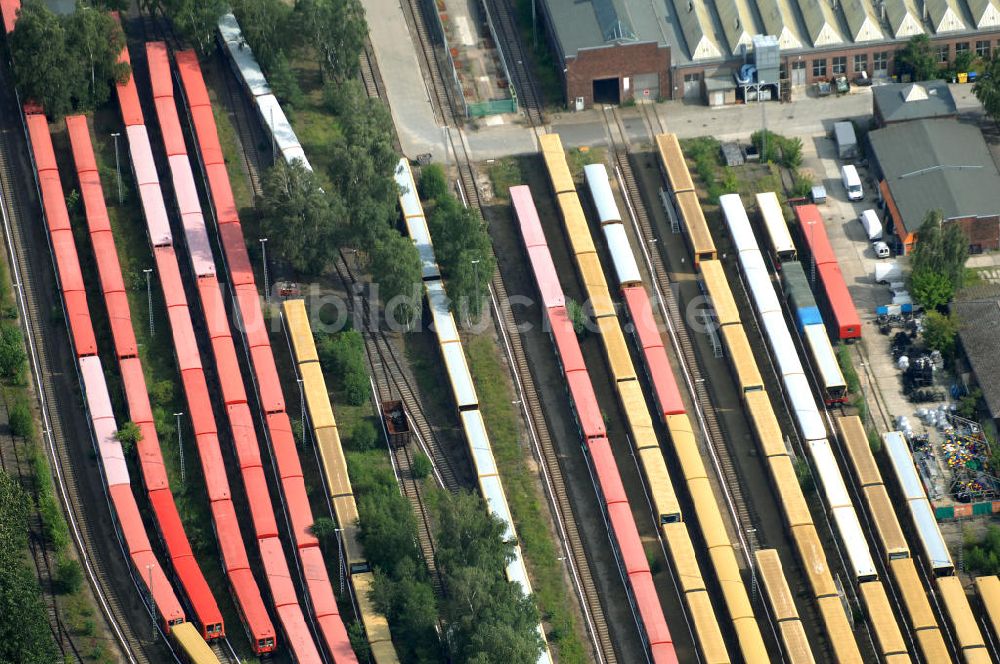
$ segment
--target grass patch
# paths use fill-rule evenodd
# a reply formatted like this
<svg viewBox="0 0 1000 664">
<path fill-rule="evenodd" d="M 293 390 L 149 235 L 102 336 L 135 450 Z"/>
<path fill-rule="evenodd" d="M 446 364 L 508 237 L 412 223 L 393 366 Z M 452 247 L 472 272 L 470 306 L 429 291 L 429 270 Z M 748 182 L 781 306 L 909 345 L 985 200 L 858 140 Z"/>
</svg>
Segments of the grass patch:
<svg viewBox="0 0 1000 664">
<path fill-rule="evenodd" d="M 236 133 L 229 116 L 222 105 L 212 92 L 209 93 L 213 98 L 213 110 L 219 138 L 234 198 L 238 211 L 253 206 L 254 198 L 247 176 L 243 170 L 241 153 L 237 145 Z"/>
<path fill-rule="evenodd" d="M 582 173 L 585 166 L 592 164 L 605 162 L 607 152 L 606 148 L 598 148 L 582 147 L 569 150 L 567 154 L 567 160 L 570 170 L 574 177 L 579 177 Z"/>
<path fill-rule="evenodd" d="M 543 617 L 551 626 L 549 639 L 558 652 L 558 659 L 564 663 L 586 662 L 586 650 L 579 637 L 579 629 L 574 614 L 568 608 L 572 601 L 564 581 L 556 547 L 543 516 L 543 501 L 534 479 L 537 471 L 526 461 L 531 455 L 521 447 L 517 412 L 505 369 L 498 359 L 496 343 L 490 336 L 480 335 L 469 339 L 466 348 L 482 411 L 516 525 L 519 539 L 532 572 L 537 605 Z"/>
<path fill-rule="evenodd" d="M 509 198 L 509 191 L 510 187 L 523 183 L 523 179 L 520 167 L 520 163 L 516 159 L 508 157 L 495 160 L 488 168 L 489 176 L 494 192 L 494 196 L 505 200 Z"/>
</svg>

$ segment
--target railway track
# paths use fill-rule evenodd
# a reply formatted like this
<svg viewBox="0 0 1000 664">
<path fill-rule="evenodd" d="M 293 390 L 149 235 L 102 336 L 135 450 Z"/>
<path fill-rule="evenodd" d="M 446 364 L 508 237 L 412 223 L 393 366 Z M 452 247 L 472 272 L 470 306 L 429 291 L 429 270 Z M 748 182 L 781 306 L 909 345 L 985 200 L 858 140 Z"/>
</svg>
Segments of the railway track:
<svg viewBox="0 0 1000 664">
<path fill-rule="evenodd" d="M 28 259 L 27 236 L 37 224 L 38 214 L 30 210 L 24 198 L 24 189 L 15 177 L 8 155 L 20 153 L 11 134 L 14 129 L 4 128 L 0 137 L 0 185 L 4 199 L 0 205 L 18 304 L 25 330 L 31 368 L 39 400 L 43 426 L 42 435 L 54 476 L 57 494 L 64 508 L 71 536 L 78 550 L 79 559 L 100 609 L 128 661 L 137 664 L 151 663 L 147 651 L 154 647 L 152 640 L 140 638 L 128 618 L 115 584 L 121 581 L 108 574 L 98 546 L 91 512 L 79 506 L 93 507 L 81 492 L 78 474 L 80 467 L 71 457 L 69 448 L 74 443 L 65 436 L 63 419 L 75 406 L 65 409 L 51 378 L 64 374 L 54 366 L 47 344 L 64 339 L 61 334 L 40 334 L 45 322 L 52 319 L 52 311 L 42 313 L 41 296 L 35 286 L 36 277 L 48 287 L 51 282 L 51 263 L 37 264 Z M 21 117 L 16 107 L 9 103 L 10 117 Z M 137 580 L 131 578 L 136 591 L 146 600 Z M 124 559 L 128 557 L 119 538 L 118 547 Z M 151 606 L 144 601 L 145 610 L 152 611 Z M 153 634 L 163 638 L 157 627 Z"/>
<path fill-rule="evenodd" d="M 541 96 L 527 67 L 527 61 L 517 25 L 516 8 L 511 0 L 485 0 L 485 5 L 488 17 L 501 40 L 507 45 L 504 61 L 507 65 L 512 84 L 517 92 L 518 104 L 524 111 L 530 126 L 541 127 L 544 123 L 541 102 Z M 498 43 L 497 48 L 505 55 Z"/>
</svg>

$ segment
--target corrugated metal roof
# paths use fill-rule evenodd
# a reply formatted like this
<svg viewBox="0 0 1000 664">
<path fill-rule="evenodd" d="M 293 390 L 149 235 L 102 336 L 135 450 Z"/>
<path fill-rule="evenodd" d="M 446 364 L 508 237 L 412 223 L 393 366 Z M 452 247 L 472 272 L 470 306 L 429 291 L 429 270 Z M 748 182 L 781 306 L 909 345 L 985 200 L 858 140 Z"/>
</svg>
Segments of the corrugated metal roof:
<svg viewBox="0 0 1000 664">
<path fill-rule="evenodd" d="M 884 122 L 888 123 L 906 120 L 928 119 L 936 117 L 954 117 L 957 111 L 954 99 L 946 82 L 941 80 L 916 83 L 894 84 L 873 87 L 873 102 Z"/>
<path fill-rule="evenodd" d="M 930 19 L 935 33 L 951 32 L 969 29 L 966 24 L 962 8 L 959 0 L 924 0 L 924 8 Z"/>
<path fill-rule="evenodd" d="M 799 49 L 803 47 L 803 40 L 794 9 L 791 5 L 789 0 L 757 0 L 757 5 L 766 33 L 777 36 L 781 50 Z"/>
<path fill-rule="evenodd" d="M 544 10 L 548 15 L 563 59 L 575 57 L 580 49 L 597 48 L 624 42 L 654 42 L 663 47 L 677 44 L 667 3 L 637 2 L 633 0 L 544 0 Z"/>
<path fill-rule="evenodd" d="M 1000 2 L 997 0 L 966 0 L 972 15 L 973 24 L 979 29 L 1000 26 Z"/>
<path fill-rule="evenodd" d="M 883 33 L 880 26 L 880 21 L 877 13 L 869 0 L 843 0 L 842 7 L 850 32 L 852 39 L 856 42 L 874 41 L 884 39 Z"/>
<path fill-rule="evenodd" d="M 951 306 L 952 311 L 957 315 L 960 325 L 959 333 L 963 348 L 974 373 L 992 417 L 1000 417 L 1000 356 L 996 347 L 996 332 L 1000 327 L 1000 286 L 988 282 L 964 290 L 958 294 Z"/>
<path fill-rule="evenodd" d="M 755 22 L 752 9 L 749 4 L 749 0 L 716 0 L 716 7 L 730 50 L 735 56 L 743 53 L 743 47 L 750 51 L 752 36 L 761 33 Z"/>
<path fill-rule="evenodd" d="M 704 0 L 673 0 L 677 19 L 686 42 L 691 60 L 700 60 L 718 58 L 722 57 L 723 53 L 712 37 L 714 32 L 711 14 Z"/>
<path fill-rule="evenodd" d="M 888 21 L 891 27 L 893 37 L 897 39 L 905 38 L 924 33 L 919 9 L 914 0 L 882 0 Z"/>
<path fill-rule="evenodd" d="M 812 42 L 813 46 L 819 47 L 838 44 L 844 41 L 839 25 L 839 20 L 827 0 L 798 0 L 798 4 L 804 19 L 808 35 Z"/>
</svg>

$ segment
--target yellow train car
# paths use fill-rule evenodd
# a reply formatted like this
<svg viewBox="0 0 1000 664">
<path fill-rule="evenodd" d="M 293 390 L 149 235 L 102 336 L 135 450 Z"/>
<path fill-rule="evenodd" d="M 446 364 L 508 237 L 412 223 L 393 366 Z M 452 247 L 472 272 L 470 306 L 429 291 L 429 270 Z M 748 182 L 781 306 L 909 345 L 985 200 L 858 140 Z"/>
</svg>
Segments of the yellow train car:
<svg viewBox="0 0 1000 664">
<path fill-rule="evenodd" d="M 747 337 L 742 325 L 728 325 L 720 329 L 720 335 L 733 373 L 741 393 L 745 395 L 754 392 L 762 392 L 764 388 L 763 381 Z"/>
<path fill-rule="evenodd" d="M 779 497 L 779 502 L 784 512 L 789 527 L 793 529 L 800 526 L 813 526 L 814 522 L 798 482 L 798 478 L 790 458 L 786 455 L 768 457 L 768 463 L 775 488 Z"/>
<path fill-rule="evenodd" d="M 889 561 L 889 566 L 908 612 L 911 626 L 915 630 L 922 630 L 930 628 L 939 629 L 938 623 L 919 577 L 913 559 L 906 558 Z"/>
<path fill-rule="evenodd" d="M 733 626 L 736 633 L 742 655 L 745 662 L 756 664 L 769 664 L 771 660 L 755 617 L 751 615 L 733 620 Z M 746 596 L 745 587 L 742 594 Z"/>
<path fill-rule="evenodd" d="M 641 386 L 636 380 L 625 380 L 617 383 L 616 387 L 621 404 L 627 420 L 635 449 L 642 450 L 649 448 L 655 448 L 659 452 L 659 445 Z"/>
<path fill-rule="evenodd" d="M 589 300 L 593 315 L 598 320 L 606 316 L 615 316 L 615 311 L 600 262 L 596 253 L 585 253 L 576 255 L 576 262 L 583 283 L 586 296 Z"/>
<path fill-rule="evenodd" d="M 559 135 L 554 133 L 540 136 L 539 140 L 543 158 L 553 189 L 556 194 L 575 191 L 572 175 L 567 163 L 565 153 Z"/>
<path fill-rule="evenodd" d="M 607 316 L 597 319 L 602 345 L 613 379 L 617 383 L 628 381 L 635 383 L 636 373 L 622 329 L 617 316 Z M 643 411 L 648 411 L 644 398 L 640 402 Z M 643 397 L 641 390 L 636 382 L 639 397 Z"/>
<path fill-rule="evenodd" d="M 888 560 L 894 560 L 900 558 L 907 558 L 910 554 L 909 547 L 899 523 L 895 509 L 883 484 L 865 487 L 863 491 L 879 536 Z"/>
<path fill-rule="evenodd" d="M 720 547 L 731 549 L 731 544 L 726 529 L 716 502 L 716 492 L 707 478 L 698 478 L 688 481 L 688 487 L 692 502 L 696 507 L 699 524 L 707 547 L 710 551 L 715 548 Z M 719 573 L 718 567 L 715 574 Z"/>
<path fill-rule="evenodd" d="M 695 267 L 699 266 L 701 261 L 717 259 L 717 251 L 696 193 L 693 190 L 676 194 L 676 203 L 689 239 L 695 260 Z"/>
<path fill-rule="evenodd" d="M 300 363 L 299 370 L 302 381 L 302 385 L 310 421 L 312 427 L 316 429 L 331 427 L 335 427 L 336 423 L 331 405 L 327 388 L 320 364 L 316 362 Z"/>
<path fill-rule="evenodd" d="M 839 599 L 838 590 L 833 580 L 824 552 L 814 525 L 809 524 L 792 527 L 792 536 L 804 570 L 809 581 L 813 596 L 818 599 L 828 597 Z"/>
<path fill-rule="evenodd" d="M 319 360 L 306 310 L 304 305 L 298 306 L 292 305 L 283 308 L 285 326 L 288 332 L 295 358 L 300 363 L 313 362 Z M 300 299 L 293 301 L 302 303 Z"/>
<path fill-rule="evenodd" d="M 770 662 L 740 571 L 734 550 L 727 539 L 724 545 L 710 546 L 709 553 L 728 613 L 738 640 L 744 661 L 751 662 Z"/>
<path fill-rule="evenodd" d="M 708 475 L 695 437 L 691 428 L 690 420 L 686 414 L 680 414 L 666 416 L 666 424 L 671 437 L 672 444 L 679 462 L 685 481 L 690 484 L 694 479 L 707 479 Z"/>
<path fill-rule="evenodd" d="M 800 620 L 786 621 L 779 624 L 779 630 L 788 661 L 792 664 L 816 664 L 809 641 Z"/>
<path fill-rule="evenodd" d="M 993 640 L 1000 645 L 1000 579 L 996 575 L 979 577 L 975 579 L 976 590 L 982 604 L 984 612 L 988 619 L 992 632 Z"/>
<path fill-rule="evenodd" d="M 819 598 L 817 602 L 836 661 L 842 664 L 859 664 L 863 661 L 845 612 L 840 596 L 827 596 Z"/>
<path fill-rule="evenodd" d="M 676 135 L 671 133 L 662 133 L 655 137 L 660 164 L 672 192 L 677 193 L 694 190 L 694 184 Z"/>
<path fill-rule="evenodd" d="M 890 604 L 882 583 L 878 581 L 873 581 L 859 584 L 859 591 L 875 634 L 879 651 L 883 658 L 900 654 L 909 654 L 904 638 L 896 622 L 893 608 Z"/>
<path fill-rule="evenodd" d="M 752 391 L 744 394 L 744 407 L 748 415 L 757 440 L 760 451 L 765 458 L 776 456 L 787 456 L 787 451 L 783 435 L 766 391 Z"/>
<path fill-rule="evenodd" d="M 369 597 L 373 583 L 373 577 L 371 573 L 364 573 L 353 576 L 353 580 L 359 608 L 366 631 L 373 658 L 377 664 L 395 664 L 398 660 L 395 650 L 392 644 L 388 624 L 384 616 L 376 612 L 373 603 Z"/>
<path fill-rule="evenodd" d="M 799 619 L 799 614 L 784 574 L 783 567 L 777 549 L 760 549 L 755 552 L 756 563 L 760 581 L 769 603 L 776 621 L 795 620 Z"/>
<path fill-rule="evenodd" d="M 189 622 L 185 622 L 172 626 L 171 635 L 177 646 L 177 653 L 185 664 L 220 664 L 219 659 L 205 641 L 194 625 Z"/>
<path fill-rule="evenodd" d="M 573 254 L 596 252 L 596 248 L 578 195 L 574 192 L 559 194 L 557 201 L 564 224 L 564 230 L 573 248 Z"/>
<path fill-rule="evenodd" d="M 724 326 L 741 322 L 739 311 L 734 299 L 721 262 L 717 260 L 704 260 L 700 262 L 699 267 L 706 293 L 710 299 L 719 325 Z"/>
<path fill-rule="evenodd" d="M 690 537 L 686 524 L 679 522 L 662 525 L 661 527 L 671 560 L 672 567 L 683 594 L 706 590 L 704 580 Z"/>
<path fill-rule="evenodd" d="M 915 632 L 917 643 L 925 662 L 947 662 L 951 661 L 951 656 L 940 629 L 935 627 L 921 630 Z"/>
<path fill-rule="evenodd" d="M 986 651 L 985 642 L 975 617 L 971 609 L 969 601 L 959 578 L 955 576 L 937 578 L 938 594 L 942 602 L 944 615 L 951 625 L 959 650 L 967 662 L 974 661 L 979 658 L 981 653 L 974 651 L 981 650 L 984 655 Z"/>
<path fill-rule="evenodd" d="M 716 616 L 713 610 L 709 596 L 706 591 L 702 590 L 685 594 L 685 598 L 688 608 L 688 613 L 693 625 L 698 646 L 702 653 L 702 661 L 708 664 L 726 664 L 731 662 Z"/>
<path fill-rule="evenodd" d="M 883 484 L 882 477 L 870 449 L 868 438 L 861 420 L 858 416 L 838 417 L 836 423 L 839 436 L 847 450 L 857 477 L 862 487 Z"/>
</svg>

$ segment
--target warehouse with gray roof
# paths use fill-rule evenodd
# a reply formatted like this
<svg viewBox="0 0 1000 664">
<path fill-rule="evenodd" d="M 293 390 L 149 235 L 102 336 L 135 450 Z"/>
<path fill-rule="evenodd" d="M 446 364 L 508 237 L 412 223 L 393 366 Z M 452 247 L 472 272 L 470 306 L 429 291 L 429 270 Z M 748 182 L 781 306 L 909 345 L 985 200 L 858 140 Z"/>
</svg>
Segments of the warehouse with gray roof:
<svg viewBox="0 0 1000 664">
<path fill-rule="evenodd" d="M 894 75 L 894 56 L 913 35 L 926 34 L 931 40 L 935 55 L 943 67 L 964 51 L 981 58 L 1000 46 L 1000 0 L 652 0 L 538 0 L 542 21 L 560 73 L 568 106 L 581 109 L 596 103 L 617 103 L 631 99 L 703 99 L 705 80 L 725 71 L 736 71 L 752 54 L 752 38 L 763 33 L 778 38 L 783 77 L 792 88 L 844 75 L 853 80 L 863 75 L 876 80 Z"/>
</svg>

